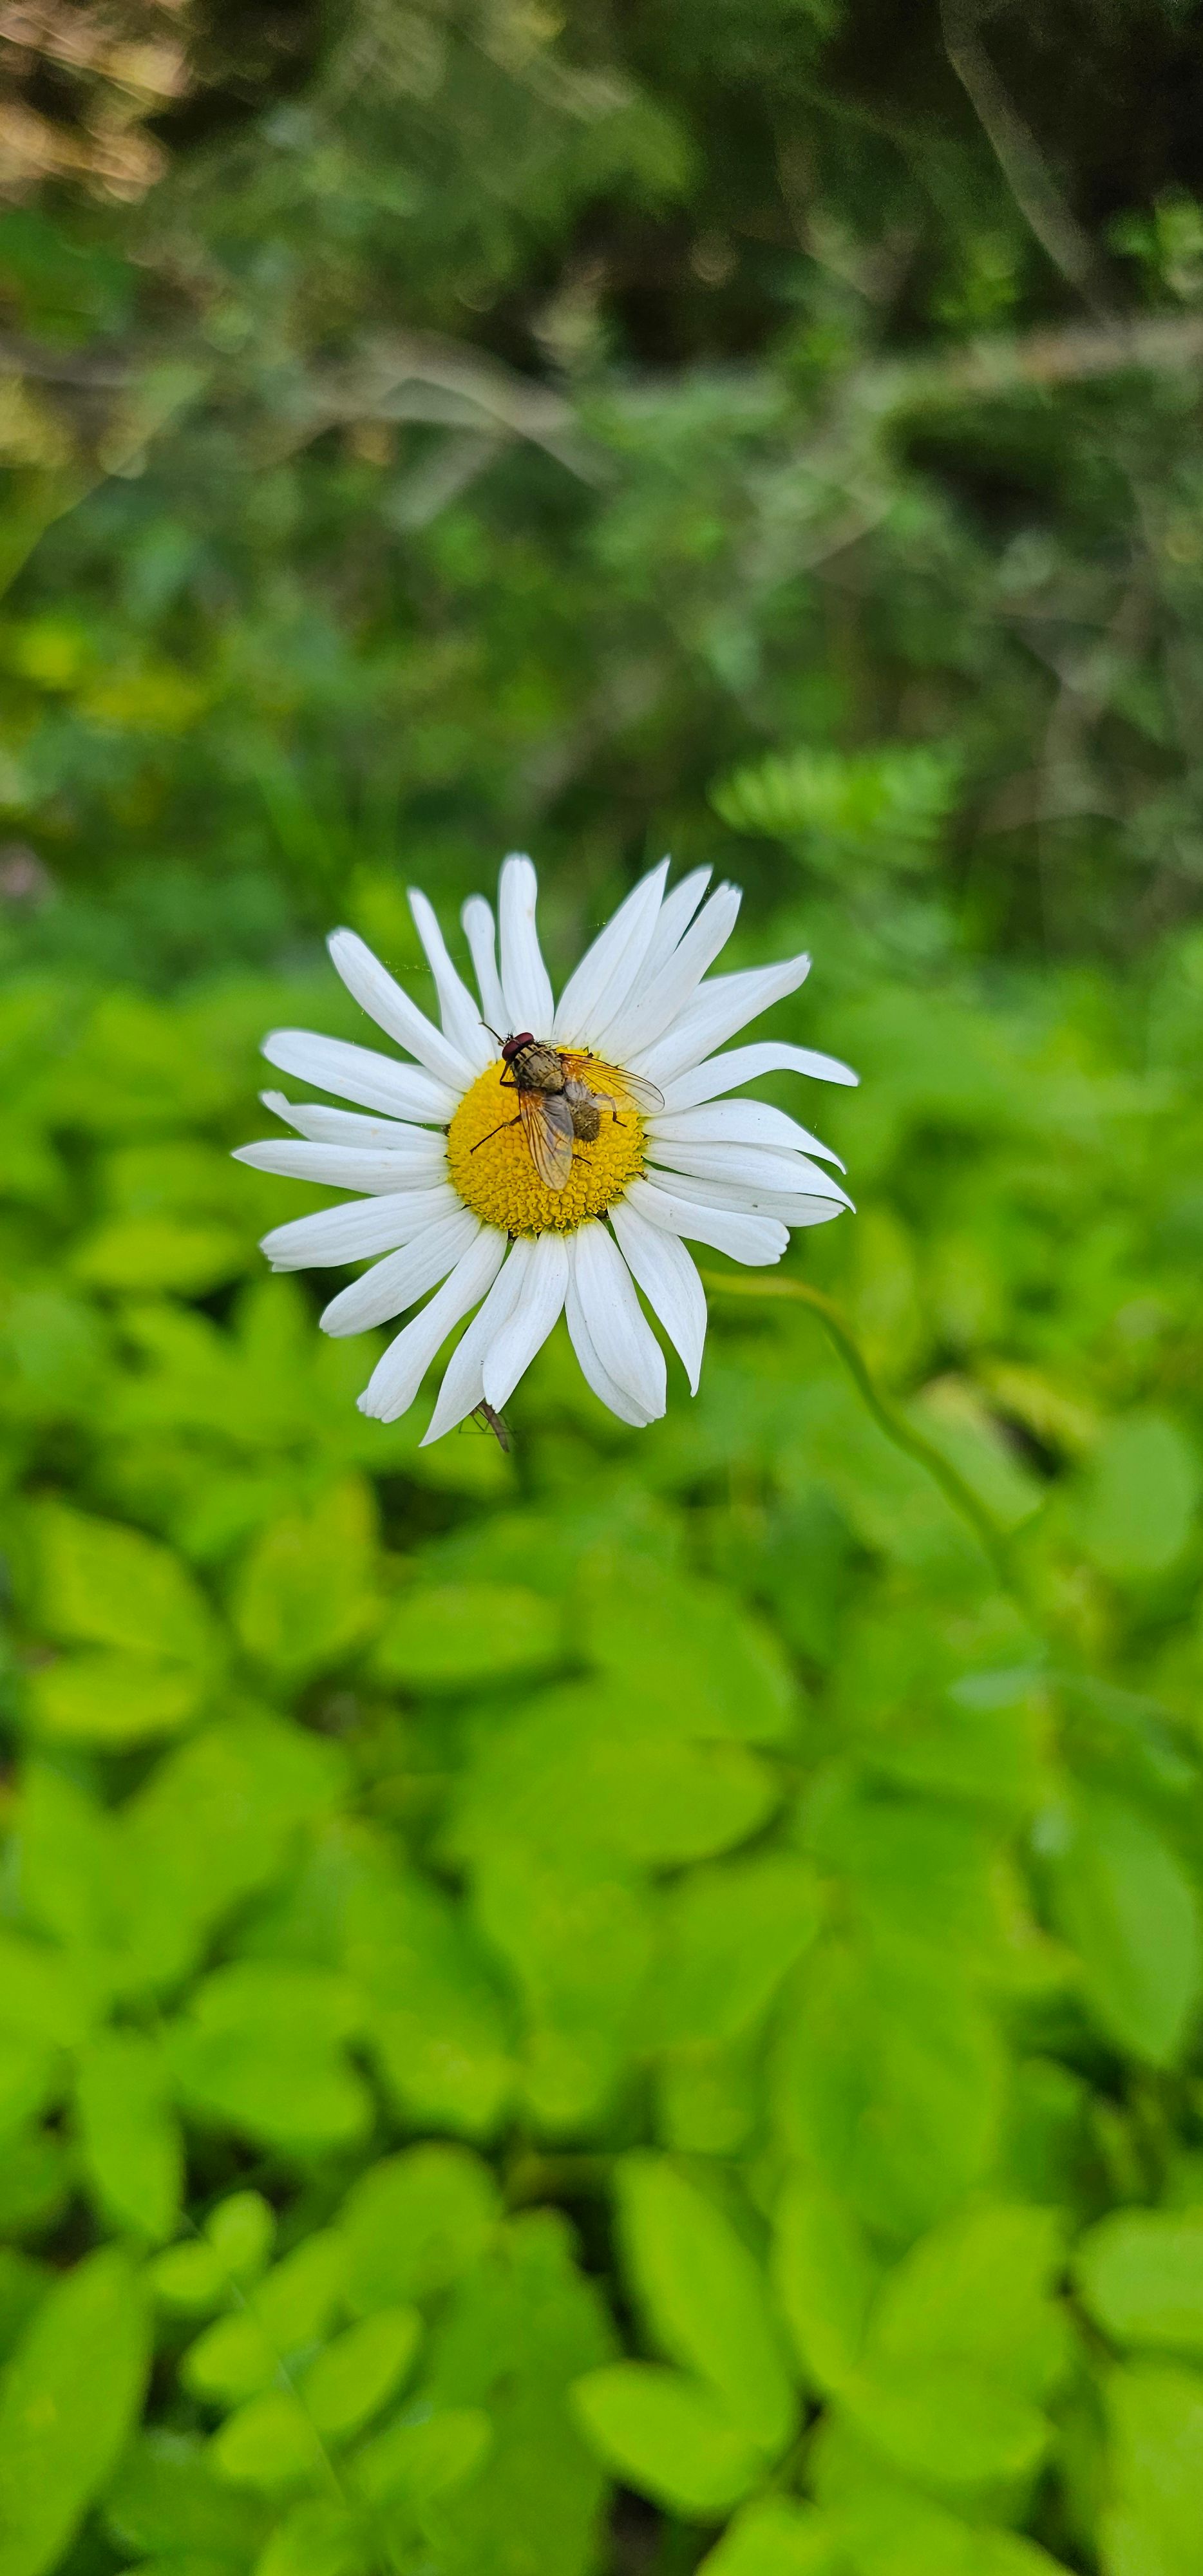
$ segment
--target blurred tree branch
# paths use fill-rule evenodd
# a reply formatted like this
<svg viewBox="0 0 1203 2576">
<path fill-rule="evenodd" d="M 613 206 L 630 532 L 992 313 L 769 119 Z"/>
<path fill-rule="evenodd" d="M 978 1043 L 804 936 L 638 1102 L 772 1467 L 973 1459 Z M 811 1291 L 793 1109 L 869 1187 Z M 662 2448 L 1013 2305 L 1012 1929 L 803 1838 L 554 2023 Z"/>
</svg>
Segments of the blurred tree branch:
<svg viewBox="0 0 1203 2576">
<path fill-rule="evenodd" d="M 947 57 L 970 102 L 1016 202 L 1050 260 L 1103 321 L 1111 319 L 1111 302 L 1100 275 L 1095 248 L 1056 186 L 1040 148 L 999 77 L 976 32 L 979 12 L 974 0 L 941 0 L 941 20 Z"/>
</svg>

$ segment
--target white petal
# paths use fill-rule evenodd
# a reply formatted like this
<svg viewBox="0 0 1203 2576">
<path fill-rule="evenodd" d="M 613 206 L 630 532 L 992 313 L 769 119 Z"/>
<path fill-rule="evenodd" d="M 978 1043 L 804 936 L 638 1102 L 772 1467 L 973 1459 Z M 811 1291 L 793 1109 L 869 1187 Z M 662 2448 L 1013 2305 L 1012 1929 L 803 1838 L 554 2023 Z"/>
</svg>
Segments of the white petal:
<svg viewBox="0 0 1203 2576">
<path fill-rule="evenodd" d="M 508 1319 L 498 1332 L 483 1360 L 484 1397 L 496 1410 L 504 1406 L 528 1366 L 547 1339 L 563 1308 L 568 1276 L 568 1258 L 563 1235 L 549 1231 L 535 1239 L 522 1290 Z"/>
<path fill-rule="evenodd" d="M 565 1310 L 568 1329 L 577 1360 L 587 1384 L 602 1403 L 620 1419 L 633 1427 L 646 1428 L 653 1417 L 610 1377 L 599 1357 L 586 1324 L 574 1274 L 570 1268 Z"/>
<path fill-rule="evenodd" d="M 508 1238 L 497 1229 L 482 1227 L 475 1241 L 425 1307 L 399 1333 L 383 1355 L 358 1401 L 360 1411 L 384 1421 L 394 1421 L 408 1409 L 432 1360 L 453 1326 L 486 1294 L 504 1259 Z"/>
<path fill-rule="evenodd" d="M 334 932 L 327 943 L 332 961 L 347 989 L 375 1021 L 398 1043 L 406 1048 L 435 1078 L 449 1086 L 459 1098 L 472 1079 L 475 1067 L 420 1011 L 356 934 L 344 928 Z"/>
<path fill-rule="evenodd" d="M 558 1044 L 591 1046 L 633 986 L 640 973 L 657 923 L 669 863 L 666 859 L 638 883 L 594 941 L 572 974 L 557 1006 L 552 1033 Z"/>
<path fill-rule="evenodd" d="M 633 989 L 641 993 L 673 953 L 697 910 L 712 874 L 710 866 L 691 871 L 664 900 L 648 951 Z"/>
<path fill-rule="evenodd" d="M 497 1333 L 507 1321 L 522 1290 L 531 1246 L 525 1238 L 515 1243 L 483 1303 L 467 1327 L 449 1361 L 429 1425 L 420 1445 L 429 1445 L 467 1417 L 484 1400 L 483 1361 Z"/>
<path fill-rule="evenodd" d="M 454 1089 L 415 1066 L 399 1064 L 373 1050 L 304 1031 L 284 1030 L 272 1032 L 262 1043 L 262 1054 L 282 1071 L 365 1106 L 404 1119 L 444 1123 L 453 1115 L 464 1086 L 458 1081 Z"/>
<path fill-rule="evenodd" d="M 407 899 L 438 991 L 443 1034 L 476 1069 L 481 1071 L 494 1055 L 493 1043 L 483 1025 L 478 1006 L 449 956 L 437 918 L 426 896 L 417 889 L 410 889 Z"/>
<path fill-rule="evenodd" d="M 777 1216 L 792 1229 L 797 1230 L 814 1227 L 832 1222 L 844 1212 L 844 1207 L 825 1199 L 804 1197 L 763 1204 L 763 1213 Z M 846 1202 L 847 1207 L 851 1210 L 852 1202 Z"/>
<path fill-rule="evenodd" d="M 765 1266 L 778 1262 L 789 1241 L 786 1226 L 777 1219 L 725 1210 L 693 1202 L 653 1181 L 638 1179 L 631 1183 L 626 1194 L 627 1202 L 661 1231 L 701 1242 L 749 1266 Z"/>
<path fill-rule="evenodd" d="M 407 1185 L 428 1187 L 446 1172 L 446 1143 L 442 1137 L 413 1129 L 412 1140 L 389 1151 L 286 1140 L 266 1140 L 235 1149 L 233 1158 L 263 1172 L 371 1194 L 395 1192 Z"/>
<path fill-rule="evenodd" d="M 798 988 L 809 972 L 810 958 L 804 954 L 773 966 L 715 978 L 703 986 L 674 1026 L 628 1069 L 644 1074 L 663 1089 L 672 1078 L 698 1062 L 773 1003 Z"/>
<path fill-rule="evenodd" d="M 604 1371 L 653 1420 L 663 1415 L 666 1404 L 666 1372 L 663 1354 L 640 1308 L 630 1273 L 607 1229 L 595 1219 L 581 1226 L 570 1239 L 573 1273 L 584 1322 Z"/>
<path fill-rule="evenodd" d="M 704 1179 L 648 1165 L 648 1178 L 690 1204 L 737 1213 L 769 1216 L 787 1225 L 804 1226 L 819 1221 L 810 1211 L 819 1206 L 834 1217 L 851 1204 L 841 1194 L 838 1198 L 803 1187 L 799 1189 L 754 1187 L 745 1181 L 734 1181 L 712 1175 Z"/>
<path fill-rule="evenodd" d="M 611 1224 L 625 1260 L 681 1358 L 693 1393 L 697 1393 L 707 1322 L 706 1299 L 695 1264 L 680 1239 L 654 1227 L 627 1200 L 619 1200 L 609 1211 Z"/>
<path fill-rule="evenodd" d="M 675 1112 L 713 1099 L 769 1072 L 789 1070 L 842 1085 L 857 1085 L 860 1079 L 851 1069 L 832 1057 L 780 1041 L 765 1041 L 708 1058 L 664 1084 L 666 1110 Z"/>
<path fill-rule="evenodd" d="M 554 1008 L 550 982 L 540 952 L 536 923 L 537 876 L 531 860 L 522 854 L 513 854 L 503 862 L 499 886 L 501 976 L 509 1033 L 531 1030 L 537 1038 L 547 1039 L 553 1024 Z"/>
<path fill-rule="evenodd" d="M 740 889 L 725 884 L 718 887 L 650 984 L 612 1019 L 600 1036 L 599 1049 L 619 1063 L 631 1063 L 673 1026 L 691 1002 L 699 983 L 731 935 L 741 902 Z"/>
<path fill-rule="evenodd" d="M 321 1329 L 338 1337 L 354 1334 L 392 1319 L 438 1283 L 470 1247 L 480 1229 L 478 1220 L 464 1207 L 438 1224 L 423 1230 L 413 1241 L 392 1253 L 343 1290 L 328 1304 L 320 1319 Z"/>
<path fill-rule="evenodd" d="M 460 1209 L 462 1204 L 451 1186 L 447 1182 L 430 1189 L 407 1190 L 396 1195 L 354 1199 L 275 1227 L 262 1240 L 261 1247 L 276 1270 L 336 1266 L 392 1250 Z"/>
<path fill-rule="evenodd" d="M 263 1105 L 309 1141 L 376 1148 L 387 1150 L 414 1140 L 425 1141 L 425 1130 L 393 1120 L 375 1118 L 317 1103 L 293 1102 L 280 1092 L 266 1091 L 259 1095 Z"/>
<path fill-rule="evenodd" d="M 758 1100 L 723 1100 L 688 1109 L 654 1114 L 646 1123 L 649 1135 L 655 1140 L 703 1145 L 721 1143 L 771 1147 L 812 1152 L 844 1169 L 841 1159 L 809 1131 L 776 1107 Z"/>
<path fill-rule="evenodd" d="M 495 923 L 492 908 L 482 896 L 474 895 L 465 902 L 461 914 L 461 920 L 468 943 L 480 992 L 483 1021 L 500 1042 L 507 1034 L 507 1011 L 496 963 Z"/>
<path fill-rule="evenodd" d="M 849 1204 L 846 1194 L 832 1175 L 806 1156 L 772 1147 L 755 1147 L 721 1142 L 699 1146 L 658 1140 L 649 1147 L 649 1157 L 656 1165 L 672 1172 L 691 1175 L 704 1185 L 716 1180 L 742 1187 L 753 1193 L 804 1193 Z"/>
</svg>

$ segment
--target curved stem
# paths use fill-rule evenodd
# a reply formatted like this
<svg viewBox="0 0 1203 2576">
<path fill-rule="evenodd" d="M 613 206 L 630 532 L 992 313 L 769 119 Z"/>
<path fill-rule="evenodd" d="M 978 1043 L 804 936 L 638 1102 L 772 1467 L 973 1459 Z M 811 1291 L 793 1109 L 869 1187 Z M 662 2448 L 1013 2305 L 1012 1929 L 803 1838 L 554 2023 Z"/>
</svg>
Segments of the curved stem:
<svg viewBox="0 0 1203 2576">
<path fill-rule="evenodd" d="M 862 1350 L 839 1308 L 821 1292 L 797 1280 L 728 1278 L 705 1272 L 701 1274 L 706 1291 L 744 1298 L 805 1304 L 818 1316 L 853 1379 L 870 1414 L 892 1443 L 924 1467 L 977 1537 L 1001 1584 L 1031 1615 L 1016 1569 L 1010 1539 L 976 1492 L 938 1446 L 925 1435 L 879 1390 Z"/>
</svg>

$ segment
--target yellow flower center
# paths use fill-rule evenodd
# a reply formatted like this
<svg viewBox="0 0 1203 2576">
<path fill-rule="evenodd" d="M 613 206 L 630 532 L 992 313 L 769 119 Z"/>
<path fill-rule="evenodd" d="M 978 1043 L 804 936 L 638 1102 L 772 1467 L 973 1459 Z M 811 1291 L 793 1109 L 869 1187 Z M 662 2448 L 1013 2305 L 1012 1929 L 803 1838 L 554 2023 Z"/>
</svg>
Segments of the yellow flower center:
<svg viewBox="0 0 1203 2576">
<path fill-rule="evenodd" d="M 574 1139 L 571 1170 L 562 1190 L 552 1190 L 539 1178 L 519 1116 L 518 1097 L 512 1081 L 501 1082 L 507 1067 L 499 1060 L 480 1075 L 459 1104 L 448 1130 L 448 1161 L 451 1180 L 464 1202 L 485 1222 L 513 1235 L 534 1236 L 547 1230 L 570 1231 L 605 1212 L 643 1167 L 643 1128 L 617 1069 L 589 1058 L 587 1079 L 592 1090 L 613 1096 L 619 1115 L 600 1105 L 600 1130 L 593 1141 Z"/>
</svg>

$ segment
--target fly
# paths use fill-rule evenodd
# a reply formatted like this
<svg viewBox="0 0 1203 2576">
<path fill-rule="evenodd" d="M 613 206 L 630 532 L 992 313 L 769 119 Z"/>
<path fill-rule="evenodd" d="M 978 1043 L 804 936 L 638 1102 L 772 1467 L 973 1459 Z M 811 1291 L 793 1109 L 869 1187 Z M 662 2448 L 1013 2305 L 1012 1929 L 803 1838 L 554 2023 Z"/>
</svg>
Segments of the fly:
<svg viewBox="0 0 1203 2576">
<path fill-rule="evenodd" d="M 502 1130 L 520 1123 L 539 1179 L 551 1190 L 562 1191 L 570 1175 L 575 1140 L 588 1145 L 598 1139 L 604 1110 L 621 1123 L 618 1105 L 612 1094 L 596 1089 L 591 1077 L 592 1058 L 586 1053 L 558 1049 L 539 1041 L 528 1031 L 498 1039 L 505 1067 L 500 1080 L 517 1092 L 518 1117 L 503 1122 L 471 1150 L 476 1151 Z M 622 1087 L 636 1105 L 651 1110 L 663 1108 L 663 1097 L 653 1084 L 623 1072 Z"/>
</svg>

